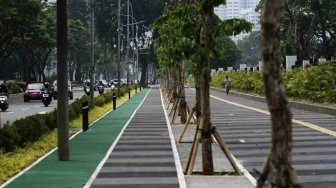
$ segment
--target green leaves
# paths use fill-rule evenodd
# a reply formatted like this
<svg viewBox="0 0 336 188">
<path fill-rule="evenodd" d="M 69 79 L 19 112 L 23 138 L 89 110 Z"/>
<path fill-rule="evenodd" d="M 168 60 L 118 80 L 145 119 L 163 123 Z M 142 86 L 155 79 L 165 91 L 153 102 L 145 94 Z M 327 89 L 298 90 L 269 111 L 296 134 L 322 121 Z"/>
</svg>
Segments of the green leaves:
<svg viewBox="0 0 336 188">
<path fill-rule="evenodd" d="M 249 22 L 243 19 L 238 19 L 234 18 L 236 19 L 232 19 L 221 21 L 218 18 L 216 21 L 216 26 L 212 28 L 213 35 L 220 36 L 228 36 L 237 35 L 241 33 L 242 32 L 249 33 L 252 29 L 252 24 Z"/>
<path fill-rule="evenodd" d="M 202 0 L 201 3 L 201 11 L 206 12 L 207 12 L 213 9 L 213 8 L 218 6 L 222 4 L 226 4 L 226 0 Z"/>
</svg>

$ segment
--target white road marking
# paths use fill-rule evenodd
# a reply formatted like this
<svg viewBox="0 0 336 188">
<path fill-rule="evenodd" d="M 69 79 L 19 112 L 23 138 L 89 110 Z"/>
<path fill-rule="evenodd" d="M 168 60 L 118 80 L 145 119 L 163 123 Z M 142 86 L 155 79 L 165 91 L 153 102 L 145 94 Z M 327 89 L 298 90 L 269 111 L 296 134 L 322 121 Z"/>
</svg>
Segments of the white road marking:
<svg viewBox="0 0 336 188">
<path fill-rule="evenodd" d="M 41 112 L 38 113 L 40 114 L 46 114 L 48 112 L 43 111 Z"/>
<path fill-rule="evenodd" d="M 180 188 L 187 188 L 187 185 L 184 174 L 183 173 L 183 168 L 182 168 L 180 159 L 176 145 L 176 143 L 171 126 L 168 115 L 168 113 L 165 106 L 161 89 L 160 90 L 161 104 L 164 111 L 166 121 L 168 128 L 169 135 L 173 152 L 175 164 L 176 169 Z"/>
<path fill-rule="evenodd" d="M 239 139 L 239 142 L 241 143 L 245 143 L 247 142 L 243 139 Z"/>
<path fill-rule="evenodd" d="M 33 106 L 37 108 L 42 107 L 40 106 Z"/>
<path fill-rule="evenodd" d="M 25 108 L 21 110 L 25 111 L 29 109 L 31 108 Z"/>
<path fill-rule="evenodd" d="M 310 123 L 301 121 L 300 120 L 292 119 L 292 122 L 295 123 L 299 124 L 306 127 L 311 128 L 311 129 L 319 131 L 332 136 L 336 137 L 336 132 Z M 232 102 L 225 100 L 215 96 L 211 95 L 211 97 L 227 103 L 237 106 L 245 108 L 259 112 L 265 114 L 270 115 L 270 112 L 263 110 L 252 107 L 247 106 Z"/>
</svg>

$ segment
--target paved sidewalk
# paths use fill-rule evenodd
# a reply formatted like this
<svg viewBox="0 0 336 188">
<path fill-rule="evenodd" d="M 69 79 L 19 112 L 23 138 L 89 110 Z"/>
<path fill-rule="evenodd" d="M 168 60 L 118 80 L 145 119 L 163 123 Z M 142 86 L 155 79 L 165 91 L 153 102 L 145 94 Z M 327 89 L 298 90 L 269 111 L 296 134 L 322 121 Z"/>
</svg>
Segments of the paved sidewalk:
<svg viewBox="0 0 336 188">
<path fill-rule="evenodd" d="M 130 122 L 125 129 L 113 150 L 105 159 L 102 167 L 90 187 L 97 188 L 105 187 L 114 188 L 172 188 L 185 187 L 185 183 L 183 179 L 182 169 L 178 169 L 175 164 L 180 162 L 174 160 L 174 153 L 169 132 L 160 97 L 160 92 L 158 88 L 153 88 Z M 182 180 L 179 183 L 178 174 Z"/>
</svg>

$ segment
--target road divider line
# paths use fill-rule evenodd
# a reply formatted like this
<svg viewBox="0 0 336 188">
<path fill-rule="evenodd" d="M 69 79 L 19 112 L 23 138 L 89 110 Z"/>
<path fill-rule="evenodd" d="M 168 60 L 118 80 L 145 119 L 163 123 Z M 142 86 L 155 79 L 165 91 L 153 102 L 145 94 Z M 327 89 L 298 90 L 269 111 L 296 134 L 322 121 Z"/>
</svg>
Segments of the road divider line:
<svg viewBox="0 0 336 188">
<path fill-rule="evenodd" d="M 329 135 L 335 137 L 336 137 L 336 132 L 319 126 L 317 125 L 306 122 L 300 120 L 292 119 L 292 122 L 298 124 L 312 129 Z M 270 112 L 256 108 L 247 106 L 226 100 L 220 98 L 212 95 L 210 95 L 211 97 L 224 102 L 237 106 L 248 109 L 252 110 L 265 114 L 270 115 Z"/>
<path fill-rule="evenodd" d="M 21 109 L 24 111 L 31 109 L 29 108 L 23 108 L 25 109 Z"/>
</svg>

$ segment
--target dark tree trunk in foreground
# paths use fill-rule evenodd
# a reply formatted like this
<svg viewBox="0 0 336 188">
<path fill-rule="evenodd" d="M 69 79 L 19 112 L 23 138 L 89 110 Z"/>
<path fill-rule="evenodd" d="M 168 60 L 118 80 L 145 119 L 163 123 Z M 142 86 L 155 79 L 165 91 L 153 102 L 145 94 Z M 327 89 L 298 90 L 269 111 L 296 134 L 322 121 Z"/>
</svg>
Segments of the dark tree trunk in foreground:
<svg viewBox="0 0 336 188">
<path fill-rule="evenodd" d="M 204 117 L 204 123 L 202 137 L 202 157 L 203 175 L 213 175 L 214 173 L 213 161 L 212 152 L 211 126 L 210 98 L 210 74 L 209 55 L 206 55 L 201 58 L 202 67 L 203 69 L 200 76 L 201 99 L 200 104 L 201 102 L 201 118 Z M 202 17 L 203 21 L 202 26 L 200 33 L 200 43 L 202 47 L 206 49 L 210 49 L 210 30 L 213 20 L 214 15 L 212 7 L 211 9 L 207 11 L 202 13 Z"/>
<path fill-rule="evenodd" d="M 280 20 L 283 15 L 283 0 L 266 0 L 264 7 L 262 19 L 262 39 L 264 71 L 264 81 L 267 103 L 271 114 L 272 128 L 272 145 L 271 152 L 268 163 L 269 167 L 268 169 L 270 188 L 290 187 L 296 183 L 295 176 L 294 177 L 295 172 L 292 167 L 291 163 L 292 159 L 292 115 L 288 105 L 288 101 L 285 92 L 283 81 L 281 75 L 280 37 Z"/>
<path fill-rule="evenodd" d="M 59 160 L 65 161 L 69 160 L 70 156 L 69 151 L 69 122 L 68 99 L 68 73 L 67 54 L 68 50 L 67 27 L 67 0 L 57 0 L 57 64 L 58 62 L 57 69 L 58 95 L 57 108 L 57 117 L 58 139 L 58 154 Z"/>
</svg>

